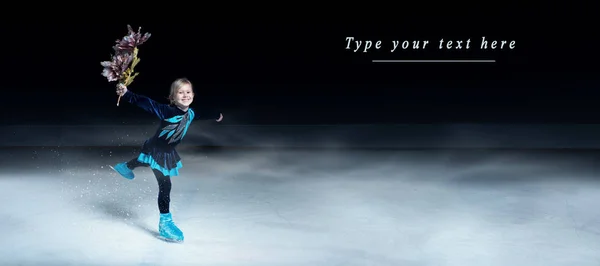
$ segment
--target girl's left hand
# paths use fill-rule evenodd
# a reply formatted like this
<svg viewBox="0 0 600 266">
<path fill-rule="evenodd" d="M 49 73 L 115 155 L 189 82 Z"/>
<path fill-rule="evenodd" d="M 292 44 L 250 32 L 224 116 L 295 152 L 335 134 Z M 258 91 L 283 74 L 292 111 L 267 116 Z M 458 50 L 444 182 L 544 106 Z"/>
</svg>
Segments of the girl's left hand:
<svg viewBox="0 0 600 266">
<path fill-rule="evenodd" d="M 217 122 L 221 122 L 223 120 L 223 116 L 221 112 L 220 114 L 220 117 L 215 121 Z"/>
</svg>

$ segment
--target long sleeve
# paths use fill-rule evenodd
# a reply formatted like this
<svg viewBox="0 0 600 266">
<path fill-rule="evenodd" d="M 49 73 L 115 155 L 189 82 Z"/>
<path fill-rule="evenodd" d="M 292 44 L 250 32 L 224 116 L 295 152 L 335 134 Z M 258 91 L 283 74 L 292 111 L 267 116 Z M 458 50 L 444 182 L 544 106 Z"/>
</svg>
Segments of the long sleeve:
<svg viewBox="0 0 600 266">
<path fill-rule="evenodd" d="M 195 120 L 216 120 L 220 118 L 221 113 L 213 110 L 214 111 L 200 111 L 195 114 L 194 119 Z"/>
<path fill-rule="evenodd" d="M 147 97 L 142 95 L 136 94 L 128 90 L 127 91 L 122 97 L 122 98 L 130 103 L 139 107 L 150 113 L 154 114 L 161 119 L 165 119 L 166 114 L 168 114 L 168 105 L 159 103 Z"/>
</svg>

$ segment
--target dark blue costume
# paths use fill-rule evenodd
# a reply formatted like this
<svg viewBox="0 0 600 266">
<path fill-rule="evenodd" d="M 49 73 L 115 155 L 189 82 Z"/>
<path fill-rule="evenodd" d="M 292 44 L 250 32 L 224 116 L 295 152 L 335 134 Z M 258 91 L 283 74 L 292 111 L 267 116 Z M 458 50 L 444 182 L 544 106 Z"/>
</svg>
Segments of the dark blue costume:
<svg viewBox="0 0 600 266">
<path fill-rule="evenodd" d="M 151 169 L 160 171 L 165 176 L 177 176 L 182 165 L 180 157 L 175 148 L 182 140 L 186 134 L 190 125 L 193 120 L 199 120 L 218 119 L 220 114 L 203 113 L 197 116 L 195 112 L 190 107 L 186 112 L 175 106 L 159 103 L 147 97 L 133 93 L 128 90 L 123 96 L 123 99 L 157 116 L 161 121 L 160 125 L 154 136 L 145 141 L 142 147 L 141 152 L 137 159 L 138 162 L 148 165 Z"/>
<path fill-rule="evenodd" d="M 139 156 L 127 162 L 123 162 L 114 166 L 113 169 L 126 178 L 131 179 L 135 177 L 133 171 L 136 167 L 145 166 L 151 168 L 158 182 L 159 187 L 158 200 L 158 205 L 160 213 L 159 230 L 160 236 L 168 240 L 183 241 L 183 233 L 174 223 L 169 209 L 170 201 L 171 181 L 170 177 L 179 175 L 179 170 L 182 166 L 181 159 L 175 148 L 182 140 L 186 134 L 190 124 L 194 120 L 218 119 L 221 114 L 214 114 L 206 113 L 198 117 L 190 107 L 186 112 L 175 106 L 159 103 L 147 97 L 133 93 L 128 90 L 122 97 L 127 101 L 157 116 L 161 121 L 160 125 L 154 136 L 145 141 L 143 145 Z"/>
</svg>

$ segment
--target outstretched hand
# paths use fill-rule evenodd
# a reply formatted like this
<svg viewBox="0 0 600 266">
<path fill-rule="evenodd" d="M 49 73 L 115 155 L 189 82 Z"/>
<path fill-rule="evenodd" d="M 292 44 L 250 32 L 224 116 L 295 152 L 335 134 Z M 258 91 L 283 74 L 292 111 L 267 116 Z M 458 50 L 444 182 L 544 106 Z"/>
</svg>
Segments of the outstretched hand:
<svg viewBox="0 0 600 266">
<path fill-rule="evenodd" d="M 223 120 L 223 116 L 221 112 L 220 114 L 220 117 L 215 121 L 217 122 L 221 122 Z"/>
<path fill-rule="evenodd" d="M 120 83 L 116 85 L 118 86 L 117 87 L 116 91 L 117 95 L 122 96 L 127 92 L 127 86 L 123 85 L 125 84 Z"/>
</svg>

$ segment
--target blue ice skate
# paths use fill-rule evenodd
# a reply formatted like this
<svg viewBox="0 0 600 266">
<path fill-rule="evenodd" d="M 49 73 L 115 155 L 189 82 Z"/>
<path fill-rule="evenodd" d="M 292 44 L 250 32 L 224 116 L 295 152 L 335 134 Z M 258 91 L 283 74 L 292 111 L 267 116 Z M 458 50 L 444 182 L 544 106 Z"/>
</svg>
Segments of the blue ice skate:
<svg viewBox="0 0 600 266">
<path fill-rule="evenodd" d="M 182 232 L 174 223 L 172 219 L 172 215 L 169 213 L 165 213 L 167 214 L 160 214 L 159 231 L 160 237 L 168 241 L 172 241 L 181 242 L 185 239 Z"/>
<path fill-rule="evenodd" d="M 124 162 L 118 164 L 113 167 L 112 165 L 111 168 L 117 172 L 122 176 L 125 178 L 132 180 L 135 177 L 133 171 L 126 166 L 128 165 Z"/>
</svg>

